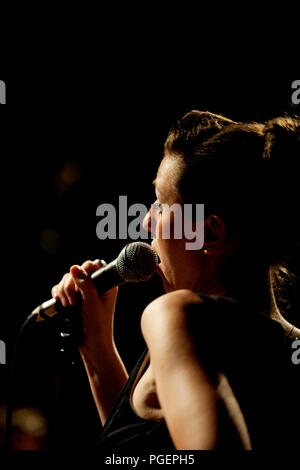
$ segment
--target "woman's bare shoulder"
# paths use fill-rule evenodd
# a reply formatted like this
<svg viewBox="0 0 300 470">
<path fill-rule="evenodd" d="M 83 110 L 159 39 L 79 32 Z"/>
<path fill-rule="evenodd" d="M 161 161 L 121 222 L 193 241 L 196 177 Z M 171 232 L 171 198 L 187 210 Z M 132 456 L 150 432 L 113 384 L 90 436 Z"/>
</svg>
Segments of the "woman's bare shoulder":
<svg viewBox="0 0 300 470">
<path fill-rule="evenodd" d="M 151 316 L 152 320 L 154 315 L 159 316 L 164 316 L 170 314 L 172 315 L 176 313 L 183 312 L 189 306 L 195 304 L 199 304 L 203 303 L 203 299 L 197 294 L 191 290 L 187 289 L 181 289 L 163 295 L 159 297 L 150 303 L 145 309 L 143 313 L 143 317 Z"/>
<path fill-rule="evenodd" d="M 187 324 L 187 315 L 188 307 L 196 304 L 200 305 L 204 302 L 199 296 L 192 291 L 184 289 L 165 294 L 156 299 L 147 306 L 142 314 L 141 323 L 142 332 L 150 351 L 152 350 L 153 346 L 170 350 L 184 340 L 186 345 L 189 335 Z"/>
</svg>

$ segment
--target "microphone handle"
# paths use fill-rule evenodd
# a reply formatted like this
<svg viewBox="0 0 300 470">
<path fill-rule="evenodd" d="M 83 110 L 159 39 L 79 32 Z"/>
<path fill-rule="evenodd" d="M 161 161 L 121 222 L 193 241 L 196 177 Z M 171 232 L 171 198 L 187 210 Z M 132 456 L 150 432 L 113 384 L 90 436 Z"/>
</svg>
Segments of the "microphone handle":
<svg viewBox="0 0 300 470">
<path fill-rule="evenodd" d="M 90 276 L 94 283 L 98 294 L 100 295 L 115 286 L 120 285 L 126 282 L 119 272 L 116 266 L 116 262 L 115 260 L 104 267 L 96 271 Z M 57 315 L 67 315 L 70 313 L 80 310 L 81 306 L 81 296 L 78 296 L 77 304 L 64 307 L 59 299 L 52 298 L 38 306 L 30 315 L 36 314 L 36 321 L 39 322 L 56 316 Z"/>
<path fill-rule="evenodd" d="M 32 315 L 36 314 L 36 321 L 38 322 L 46 320 L 54 317 L 58 315 L 62 316 L 63 315 L 68 315 L 69 313 L 73 313 L 79 309 L 81 305 L 81 296 L 78 296 L 78 300 L 75 305 L 71 305 L 64 307 L 59 299 L 52 298 L 45 302 L 44 302 L 33 310 L 31 314 Z"/>
<path fill-rule="evenodd" d="M 119 272 L 116 266 L 116 259 L 105 266 L 96 271 L 92 273 L 91 278 L 94 282 L 97 291 L 99 295 L 100 295 L 107 291 L 113 287 L 120 285 L 126 282 Z"/>
</svg>

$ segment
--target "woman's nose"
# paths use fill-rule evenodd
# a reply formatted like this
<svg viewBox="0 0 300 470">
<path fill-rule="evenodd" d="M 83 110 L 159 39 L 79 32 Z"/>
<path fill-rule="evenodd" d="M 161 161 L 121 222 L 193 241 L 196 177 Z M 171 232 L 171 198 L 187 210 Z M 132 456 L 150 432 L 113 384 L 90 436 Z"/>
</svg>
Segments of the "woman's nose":
<svg viewBox="0 0 300 470">
<path fill-rule="evenodd" d="M 155 224 L 152 215 L 151 207 L 143 219 L 143 223 L 142 225 L 144 230 L 151 233 L 152 232 L 154 236 L 155 226 Z"/>
</svg>

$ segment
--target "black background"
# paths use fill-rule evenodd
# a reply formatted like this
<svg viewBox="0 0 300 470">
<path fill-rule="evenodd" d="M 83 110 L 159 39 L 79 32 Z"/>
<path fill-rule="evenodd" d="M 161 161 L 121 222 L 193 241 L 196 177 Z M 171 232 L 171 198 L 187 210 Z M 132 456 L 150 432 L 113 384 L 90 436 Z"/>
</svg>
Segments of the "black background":
<svg viewBox="0 0 300 470">
<path fill-rule="evenodd" d="M 166 66 L 154 72 L 152 66 L 141 68 L 137 62 L 134 67 L 126 61 L 104 64 L 99 56 L 97 68 L 80 73 L 81 67 L 69 74 L 51 73 L 51 68 L 31 74 L 15 68 L 13 73 L 0 69 L 0 79 L 5 80 L 7 87 L 7 106 L 1 108 L 1 183 L 2 285 L 0 327 L 0 338 L 7 344 L 7 365 L 0 365 L 0 404 L 5 404 L 8 397 L 7 380 L 13 345 L 19 328 L 26 317 L 36 306 L 49 298 L 51 288 L 74 263 L 81 264 L 85 259 L 103 258 L 108 261 L 115 258 L 126 241 L 122 240 L 99 241 L 96 236 L 96 207 L 103 202 L 117 204 L 119 195 L 127 195 L 129 203 L 140 202 L 148 205 L 155 199 L 151 184 L 162 156 L 163 143 L 171 124 L 186 111 L 198 109 L 222 113 L 235 120 L 262 120 L 286 113 L 300 112 L 291 102 L 293 79 L 217 75 L 209 79 L 200 66 L 197 72 L 188 69 L 183 78 L 178 76 L 177 67 Z M 97 438 L 100 427 L 86 377 L 79 357 L 75 354 L 73 362 L 61 352 L 56 333 L 51 326 L 39 325 L 28 328 L 18 355 L 15 374 L 17 383 L 15 401 L 18 406 L 37 406 L 47 415 L 50 430 L 48 449 L 80 447 L 86 449 L 92 448 Z M 146 304 L 162 292 L 159 279 L 155 278 L 144 284 L 122 286 L 116 312 L 116 341 L 128 370 L 132 368 L 144 345 L 139 329 L 139 318 Z M 62 176 L 65 172 L 73 174 L 73 180 L 67 184 L 62 184 Z M 55 240 L 45 245 L 45 233 L 52 234 Z"/>
</svg>

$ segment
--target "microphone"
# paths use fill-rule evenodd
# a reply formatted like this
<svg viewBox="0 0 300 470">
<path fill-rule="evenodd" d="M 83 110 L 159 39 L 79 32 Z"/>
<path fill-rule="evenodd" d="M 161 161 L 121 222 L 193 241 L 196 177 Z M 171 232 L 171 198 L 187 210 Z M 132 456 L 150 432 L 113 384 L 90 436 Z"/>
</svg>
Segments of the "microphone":
<svg viewBox="0 0 300 470">
<path fill-rule="evenodd" d="M 94 283 L 98 294 L 100 295 L 113 287 L 129 282 L 136 282 L 145 281 L 151 278 L 155 271 L 157 265 L 159 261 L 158 256 L 147 243 L 141 242 L 134 242 L 125 246 L 121 251 L 117 258 L 105 266 L 96 271 L 90 276 Z M 74 309 L 78 305 L 64 307 L 59 300 L 53 298 L 38 306 L 32 313 L 32 316 L 36 315 L 36 321 L 42 321 L 60 314 L 65 313 L 66 309 Z"/>
</svg>

